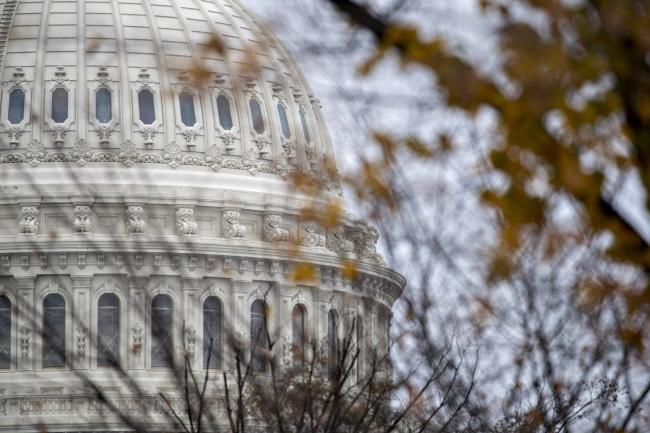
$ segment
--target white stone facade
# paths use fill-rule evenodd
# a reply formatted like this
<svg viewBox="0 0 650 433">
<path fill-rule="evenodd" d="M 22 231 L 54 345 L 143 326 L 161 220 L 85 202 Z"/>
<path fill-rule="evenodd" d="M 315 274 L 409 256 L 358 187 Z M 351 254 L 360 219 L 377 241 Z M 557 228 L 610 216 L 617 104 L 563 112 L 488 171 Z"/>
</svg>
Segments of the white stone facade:
<svg viewBox="0 0 650 433">
<path fill-rule="evenodd" d="M 172 299 L 173 356 L 180 361 L 187 349 L 198 372 L 203 371 L 203 310 L 207 297 L 217 297 L 221 306 L 223 332 L 248 340 L 252 302 L 263 298 L 270 309 L 269 331 L 280 338 L 290 334 L 292 308 L 299 303 L 305 309 L 308 339 L 321 343 L 326 336 L 330 309 L 341 317 L 338 332 L 343 337 L 353 320 L 361 321 L 372 346 L 385 338 L 391 306 L 404 288 L 404 278 L 386 267 L 376 251 L 377 231 L 347 213 L 339 227 L 326 230 L 297 216 L 309 199 L 296 194 L 284 179 L 289 170 L 303 168 L 323 177 L 321 158 L 333 155 L 317 102 L 297 68 L 276 40 L 237 0 L 99 0 L 0 2 L 3 12 L 0 27 L 9 30 L 1 68 L 0 119 L 0 294 L 11 302 L 9 329 L 1 327 L 12 362 L 0 371 L 0 432 L 33 432 L 41 422 L 54 431 L 93 431 L 106 414 L 79 377 L 89 377 L 109 393 L 120 408 L 159 424 L 166 419 L 156 393 L 169 390 L 169 371 L 152 365 L 151 302 L 160 293 Z M 151 400 L 133 397 L 124 386 L 116 386 L 115 373 L 97 363 L 98 301 L 107 292 L 119 298 L 118 359 L 151 395 Z M 42 334 L 44 299 L 50 294 L 59 294 L 65 302 L 65 364 L 54 368 L 45 366 Z M 300 260 L 316 267 L 318 276 L 313 282 L 297 284 L 289 277 Z M 198 90 L 191 85 L 188 70 L 199 61 L 216 73 Z M 340 256 L 356 261 L 361 276 L 355 283 L 344 278 Z M 256 78 L 246 75 L 246 47 L 255 52 L 262 72 Z M 221 35 L 226 44 L 224 56 L 204 46 L 212 32 Z M 218 373 L 233 369 L 224 342 Z M 327 179 L 330 200 L 340 200 L 337 179 Z M 153 96 L 153 106 L 148 108 L 139 95 L 143 90 Z M 220 98 L 229 100 L 230 121 L 219 106 Z M 276 348 L 279 358 L 289 363 L 281 343 Z M 256 117 L 254 99 L 259 105 L 261 118 Z M 215 380 L 213 395 L 219 395 L 219 384 Z M 121 428 L 116 418 L 110 428 Z"/>
</svg>

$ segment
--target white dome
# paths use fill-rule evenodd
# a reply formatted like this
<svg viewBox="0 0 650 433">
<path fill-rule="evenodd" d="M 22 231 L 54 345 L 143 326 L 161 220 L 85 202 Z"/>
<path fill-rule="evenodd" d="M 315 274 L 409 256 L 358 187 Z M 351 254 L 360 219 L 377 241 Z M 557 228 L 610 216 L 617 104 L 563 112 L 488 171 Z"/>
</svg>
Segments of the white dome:
<svg viewBox="0 0 650 433">
<path fill-rule="evenodd" d="M 207 368 L 228 374 L 234 369 L 224 338 L 229 334 L 245 345 L 251 341 L 253 306 L 267 303 L 269 328 L 281 338 L 273 349 L 283 365 L 291 365 L 292 312 L 299 308 L 305 333 L 322 352 L 331 346 L 327 339 L 342 336 L 357 323 L 355 338 L 370 338 L 362 353 L 385 342 L 391 307 L 405 286 L 404 279 L 386 266 L 376 250 L 377 230 L 346 212 L 339 226 L 327 228 L 301 218 L 301 210 L 312 198 L 299 196 L 285 179 L 287 171 L 298 166 L 323 176 L 322 157 L 332 155 L 319 107 L 298 69 L 271 34 L 236 0 L 101 0 L 97 1 L 15 0 L 0 3 L 0 52 L 2 56 L 0 107 L 0 396 L 0 432 L 36 432 L 42 424 L 52 431 L 93 431 L 125 428 L 118 418 L 108 417 L 82 376 L 110 393 L 113 404 L 164 430 L 168 422 L 158 393 L 169 391 L 172 377 L 161 365 L 161 352 L 182 365 L 187 353 L 199 375 Z M 109 352 L 147 393 L 136 396 L 102 361 Z M 151 335 L 155 301 L 160 300 L 169 327 L 165 346 Z M 219 330 L 219 364 L 206 365 L 204 333 Z M 190 72 L 198 64 L 213 72 L 200 88 L 192 86 Z M 315 279 L 295 281 L 292 271 L 305 262 L 314 266 Z M 226 45 L 222 55 L 204 45 L 215 32 Z M 329 179 L 324 197 L 341 204 L 337 182 Z M 357 265 L 358 280 L 346 278 L 346 263 L 351 260 Z M 210 382 L 209 395 L 223 398 L 223 383 Z M 111 316 L 110 326 L 100 320 L 100 307 Z M 110 335 L 111 345 L 100 348 L 100 335 Z M 255 75 L 252 62 L 261 67 Z"/>
<path fill-rule="evenodd" d="M 240 169 L 281 174 L 292 166 L 313 168 L 324 155 L 333 156 L 317 102 L 296 66 L 273 36 L 237 0 L 191 1 L 45 1 L 5 2 L 1 25 L 8 29 L 2 65 L 3 102 L 0 116 L 2 147 L 0 158 L 1 163 L 64 161 L 87 163 L 112 161 L 130 164 L 168 164 L 174 167 L 193 166 Z M 15 88 L 24 90 L 24 105 L 9 100 Z M 215 34 L 223 48 L 221 54 L 212 41 Z M 23 108 L 24 114 L 11 116 L 9 111 Z M 142 90 L 148 93 L 145 101 L 140 101 Z M 195 82 L 200 73 L 202 82 Z"/>
</svg>

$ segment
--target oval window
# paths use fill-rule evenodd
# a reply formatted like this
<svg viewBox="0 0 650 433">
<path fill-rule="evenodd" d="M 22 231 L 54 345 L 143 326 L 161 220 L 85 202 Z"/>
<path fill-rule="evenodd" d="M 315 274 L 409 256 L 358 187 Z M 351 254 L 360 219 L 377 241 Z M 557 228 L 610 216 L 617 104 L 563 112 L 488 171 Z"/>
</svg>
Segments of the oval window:
<svg viewBox="0 0 650 433">
<path fill-rule="evenodd" d="M 52 94 L 52 120 L 56 123 L 64 123 L 68 118 L 68 92 L 66 89 L 59 87 L 54 90 Z"/>
<path fill-rule="evenodd" d="M 181 118 L 182 123 L 187 127 L 193 127 L 196 123 L 196 115 L 195 111 L 193 95 L 188 92 L 184 92 L 179 95 Z"/>
<path fill-rule="evenodd" d="M 225 130 L 231 130 L 233 127 L 233 122 L 231 113 L 230 104 L 228 97 L 222 94 L 217 97 L 217 106 L 220 126 Z"/>
<path fill-rule="evenodd" d="M 265 126 L 263 117 L 260 103 L 255 99 L 250 99 L 250 107 L 254 130 L 259 134 L 263 134 L 265 130 Z"/>
<path fill-rule="evenodd" d="M 111 91 L 107 88 L 99 88 L 96 92 L 96 118 L 99 123 L 109 123 L 112 119 L 112 98 Z"/>
<path fill-rule="evenodd" d="M 151 90 L 145 88 L 138 93 L 139 115 L 141 122 L 146 125 L 150 125 L 154 123 L 156 119 L 154 103 L 154 96 Z"/>
<path fill-rule="evenodd" d="M 303 130 L 304 137 L 305 139 L 308 143 L 311 141 L 308 127 L 307 122 L 305 110 L 301 108 L 300 111 L 300 118 Z"/>
<path fill-rule="evenodd" d="M 10 93 L 9 97 L 8 118 L 9 123 L 14 124 L 18 124 L 24 120 L 25 93 L 23 89 L 18 88 L 14 88 Z"/>
<path fill-rule="evenodd" d="M 291 138 L 291 133 L 287 116 L 286 110 L 282 104 L 278 104 L 277 106 L 278 114 L 281 126 L 282 133 L 284 137 L 288 139 Z"/>
</svg>

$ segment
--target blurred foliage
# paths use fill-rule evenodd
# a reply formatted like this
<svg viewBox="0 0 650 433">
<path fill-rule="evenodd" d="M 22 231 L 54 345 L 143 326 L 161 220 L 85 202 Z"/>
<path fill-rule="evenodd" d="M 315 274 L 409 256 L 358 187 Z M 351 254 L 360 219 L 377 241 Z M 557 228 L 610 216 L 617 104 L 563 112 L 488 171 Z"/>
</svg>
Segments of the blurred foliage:
<svg viewBox="0 0 650 433">
<path fill-rule="evenodd" d="M 389 54 L 397 53 L 402 65 L 418 65 L 431 71 L 448 105 L 472 117 L 487 109 L 497 114 L 496 142 L 489 154 L 491 174 L 497 173 L 506 181 L 497 188 L 486 186 L 482 192 L 483 202 L 497 210 L 501 221 L 499 242 L 492 254 L 488 282 L 495 283 L 509 278 L 516 267 L 517 255 L 531 232 L 547 233 L 549 258 L 567 242 L 573 242 L 576 236 L 592 239 L 605 234 L 608 240 L 601 259 L 621 265 L 628 265 L 646 275 L 641 289 L 635 284 L 612 283 L 607 276 L 598 281 L 589 273 L 584 274 L 584 290 L 598 286 L 598 300 L 613 296 L 625 298 L 630 318 L 625 322 L 623 338 L 636 348 L 641 348 L 650 308 L 650 281 L 646 278 L 650 265 L 649 242 L 616 201 L 622 178 L 638 174 L 642 190 L 635 191 L 645 213 L 650 211 L 650 112 L 650 2 L 635 0 L 590 0 L 574 2 L 555 0 L 526 0 L 514 2 L 481 0 L 481 12 L 499 18 L 498 36 L 504 80 L 488 77 L 452 48 L 443 37 L 425 39 L 416 28 L 383 20 L 361 5 L 351 1 L 330 0 L 355 24 L 370 30 L 377 38 L 377 50 L 359 69 L 366 75 Z M 392 209 L 397 202 L 382 177 L 394 159 L 394 150 L 401 145 L 422 159 L 436 158 L 438 153 L 427 143 L 377 134 L 375 138 L 384 156 L 378 164 L 365 167 L 355 184 Z M 570 205 L 580 217 L 574 227 L 559 227 L 550 223 L 556 213 L 558 196 Z M 453 143 L 446 137 L 439 137 L 436 148 L 452 147 Z"/>
</svg>

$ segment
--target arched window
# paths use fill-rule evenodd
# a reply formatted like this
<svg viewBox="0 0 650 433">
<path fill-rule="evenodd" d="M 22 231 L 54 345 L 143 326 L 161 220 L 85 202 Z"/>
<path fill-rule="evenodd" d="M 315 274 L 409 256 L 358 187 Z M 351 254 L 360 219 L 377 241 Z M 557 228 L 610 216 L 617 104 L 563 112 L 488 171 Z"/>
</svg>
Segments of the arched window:
<svg viewBox="0 0 650 433">
<path fill-rule="evenodd" d="M 251 352 L 251 366 L 253 371 L 258 372 L 265 372 L 267 364 L 267 354 L 265 353 L 268 349 L 267 338 L 267 328 L 266 305 L 264 301 L 260 300 L 255 300 L 251 307 L 250 330 Z"/>
<path fill-rule="evenodd" d="M 150 125 L 154 123 L 156 119 L 155 109 L 154 102 L 154 96 L 152 91 L 147 88 L 143 88 L 138 94 L 139 117 L 142 123 L 146 125 Z"/>
<path fill-rule="evenodd" d="M 120 302 L 117 295 L 110 293 L 105 293 L 99 298 L 98 305 L 97 328 L 97 367 L 108 367 L 115 366 L 119 359 L 120 327 Z"/>
<path fill-rule="evenodd" d="M 203 308 L 203 358 L 204 368 L 210 368 L 221 369 L 221 344 L 222 314 L 221 303 L 217 297 L 211 296 L 205 300 Z"/>
<path fill-rule="evenodd" d="M 196 123 L 196 116 L 194 103 L 194 99 L 192 94 L 188 92 L 182 92 L 179 96 L 181 119 L 182 123 L 187 127 L 193 127 Z"/>
<path fill-rule="evenodd" d="M 0 369 L 9 369 L 11 365 L 11 302 L 7 296 L 3 295 L 0 298 Z"/>
<path fill-rule="evenodd" d="M 25 93 L 23 89 L 19 88 L 15 88 L 11 90 L 9 97 L 8 114 L 8 119 L 9 123 L 14 124 L 18 124 L 23 121 L 24 117 L 25 99 Z"/>
<path fill-rule="evenodd" d="M 65 302 L 64 298 L 59 294 L 53 293 L 46 296 L 43 301 L 43 319 L 42 352 L 42 364 L 43 368 L 59 367 L 64 367 L 66 359 L 65 344 L 65 323 L 66 319 Z"/>
<path fill-rule="evenodd" d="M 300 118 L 303 130 L 304 138 L 308 144 L 311 140 L 305 112 L 301 107 L 299 114 L 300 112 Z"/>
<path fill-rule="evenodd" d="M 288 139 L 291 138 L 291 133 L 285 107 L 280 103 L 278 103 L 277 108 L 283 136 Z"/>
<path fill-rule="evenodd" d="M 100 87 L 96 92 L 95 99 L 96 107 L 96 118 L 99 123 L 109 123 L 112 119 L 112 95 L 110 89 L 104 87 Z"/>
<path fill-rule="evenodd" d="M 304 306 L 300 304 L 294 306 L 292 313 L 292 339 L 293 361 L 294 366 L 297 367 L 304 364 L 305 356 L 305 348 L 307 340 L 306 319 L 306 310 Z"/>
<path fill-rule="evenodd" d="M 265 133 L 265 125 L 263 117 L 260 102 L 256 99 L 250 99 L 250 107 L 254 130 L 259 134 Z"/>
<path fill-rule="evenodd" d="M 230 105 L 230 102 L 227 96 L 221 93 L 217 98 L 217 107 L 219 119 L 219 123 L 224 130 L 231 130 L 233 127 L 233 123 Z"/>
<path fill-rule="evenodd" d="M 151 323 L 151 334 L 152 338 L 151 347 L 151 367 L 168 367 L 172 365 L 173 343 L 173 302 L 170 296 L 162 294 L 155 296 L 152 302 Z"/>
<path fill-rule="evenodd" d="M 337 372 L 339 360 L 338 322 L 338 313 L 332 309 L 328 313 L 328 328 L 327 332 L 328 350 L 328 360 L 327 360 L 329 369 L 330 377 L 333 377 Z"/>
<path fill-rule="evenodd" d="M 56 123 L 64 123 L 68 118 L 68 91 L 64 88 L 59 87 L 54 90 L 52 94 L 52 101 L 51 108 L 52 120 Z"/>
</svg>

